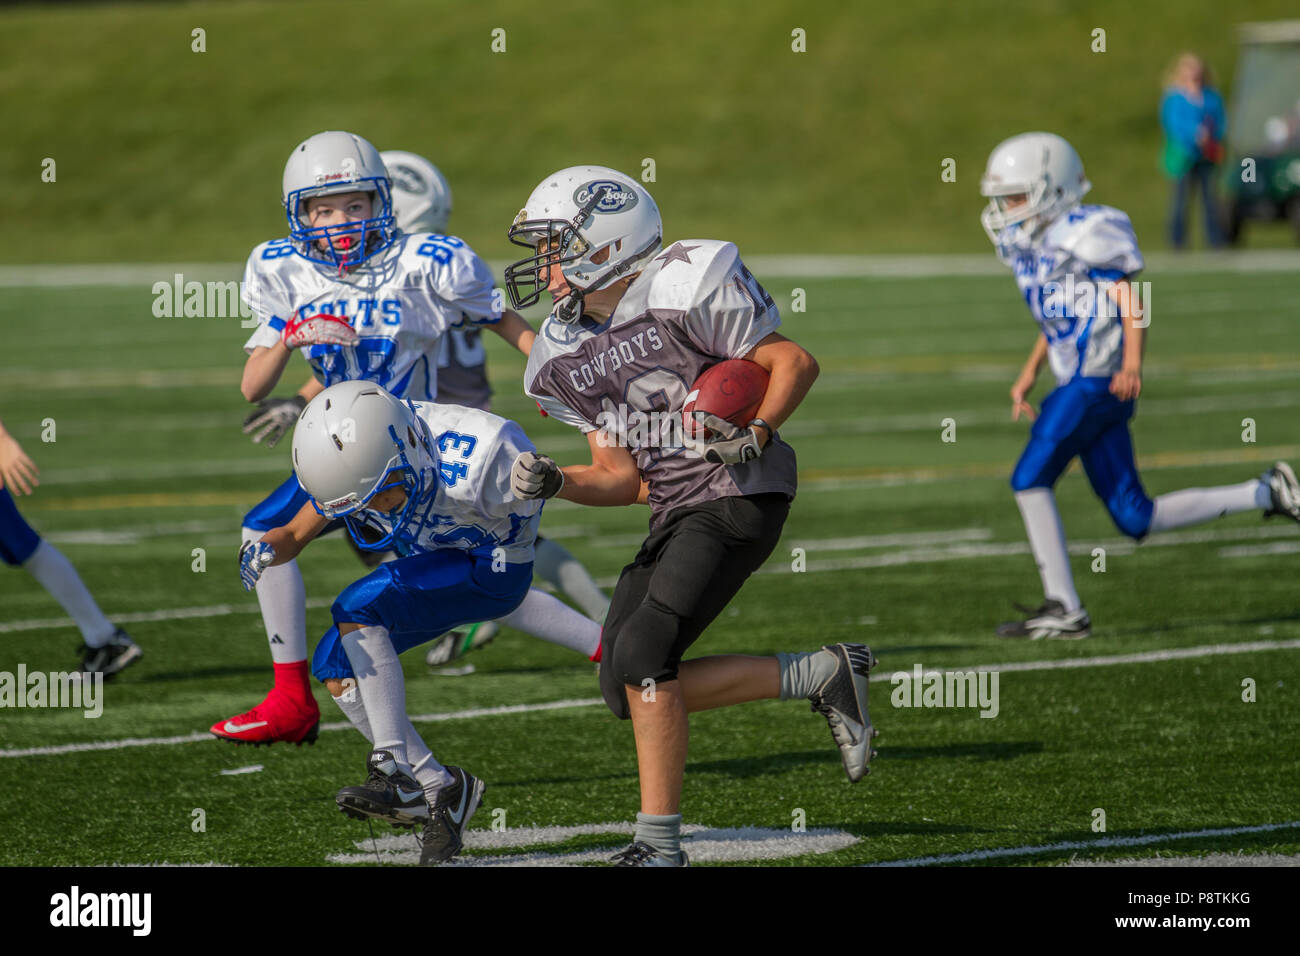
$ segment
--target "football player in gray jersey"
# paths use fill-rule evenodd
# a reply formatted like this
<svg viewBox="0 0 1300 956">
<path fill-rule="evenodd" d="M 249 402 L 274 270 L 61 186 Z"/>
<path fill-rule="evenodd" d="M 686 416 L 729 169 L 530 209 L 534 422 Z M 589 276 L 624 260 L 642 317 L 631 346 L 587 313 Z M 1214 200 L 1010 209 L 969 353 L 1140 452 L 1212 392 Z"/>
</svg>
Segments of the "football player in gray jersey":
<svg viewBox="0 0 1300 956">
<path fill-rule="evenodd" d="M 515 459 L 512 488 L 519 498 L 559 496 L 585 505 L 627 505 L 643 499 L 651 506 L 650 534 L 616 586 L 602 638 L 601 689 L 613 713 L 634 723 L 642 800 L 632 844 L 613 859 L 622 866 L 679 866 L 688 863 L 680 844 L 680 802 L 691 712 L 768 698 L 808 699 L 828 720 L 851 782 L 865 776 L 873 750 L 866 695 L 872 654 L 863 644 L 839 644 L 816 651 L 763 657 L 729 655 L 681 660 L 687 650 L 773 551 L 797 487 L 795 453 L 776 431 L 796 409 L 818 375 L 818 364 L 804 349 L 775 331 L 781 322 L 774 302 L 743 264 L 733 243 L 684 239 L 664 249 L 658 206 L 640 183 L 610 168 L 581 165 L 549 175 L 529 197 L 510 230 L 510 239 L 531 253 L 506 270 L 506 285 L 516 308 L 532 304 L 549 291 L 556 305 L 539 332 L 525 372 L 525 389 L 548 414 L 583 431 L 590 444 L 591 464 L 563 467 L 532 451 Z M 768 370 L 770 382 L 755 419 L 742 428 L 697 412 L 712 439 L 686 438 L 677 427 L 690 385 L 709 365 L 743 357 Z"/>
</svg>

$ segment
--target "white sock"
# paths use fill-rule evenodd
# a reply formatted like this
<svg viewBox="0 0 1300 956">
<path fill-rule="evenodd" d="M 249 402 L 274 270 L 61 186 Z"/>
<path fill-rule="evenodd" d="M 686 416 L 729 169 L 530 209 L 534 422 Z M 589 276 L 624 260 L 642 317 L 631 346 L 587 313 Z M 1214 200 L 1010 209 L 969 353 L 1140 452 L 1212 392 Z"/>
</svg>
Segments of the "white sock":
<svg viewBox="0 0 1300 956">
<path fill-rule="evenodd" d="M 305 585 L 297 562 L 293 560 L 281 565 L 265 569 L 255 588 L 273 660 L 279 664 L 295 663 L 305 660 L 307 656 Z M 242 532 L 244 542 L 260 540 L 264 533 L 245 528 Z"/>
<path fill-rule="evenodd" d="M 452 782 L 453 778 L 436 759 L 408 719 L 406 721 L 406 754 L 411 763 L 413 776 L 432 797 L 441 786 Z M 358 691 L 352 688 L 333 699 L 356 729 L 374 746 L 374 736 Z"/>
<path fill-rule="evenodd" d="M 1231 514 L 1271 507 L 1271 493 L 1267 483 L 1259 478 L 1236 485 L 1187 489 L 1155 497 L 1149 534 L 1201 523 Z"/>
<path fill-rule="evenodd" d="M 1048 488 L 1032 488 L 1015 493 L 1015 498 L 1022 515 L 1030 545 L 1038 567 L 1046 600 L 1055 599 L 1062 603 L 1067 613 L 1077 610 L 1082 606 L 1073 582 L 1063 527 L 1052 490 Z"/>
<path fill-rule="evenodd" d="M 388 750 L 401 769 L 411 772 L 407 755 L 407 731 L 410 725 L 406 714 L 404 679 L 399 659 L 390 639 L 388 630 L 381 626 L 370 626 L 342 635 L 341 640 L 357 681 L 357 691 L 371 730 L 374 750 Z"/>
<path fill-rule="evenodd" d="M 604 621 L 609 605 L 609 599 L 580 562 L 560 544 L 548 538 L 536 542 L 535 549 L 534 572 L 574 600 L 588 617 L 600 623 Z"/>
<path fill-rule="evenodd" d="M 530 588 L 523 601 L 516 610 L 498 620 L 501 624 L 521 630 L 531 635 L 592 657 L 600 646 L 601 625 L 577 612 L 555 597 L 536 588 Z"/>
<path fill-rule="evenodd" d="M 32 556 L 22 565 L 60 604 L 80 629 L 85 643 L 92 647 L 100 647 L 106 644 L 115 632 L 115 626 L 102 612 L 69 560 L 54 546 L 42 538 Z"/>
</svg>

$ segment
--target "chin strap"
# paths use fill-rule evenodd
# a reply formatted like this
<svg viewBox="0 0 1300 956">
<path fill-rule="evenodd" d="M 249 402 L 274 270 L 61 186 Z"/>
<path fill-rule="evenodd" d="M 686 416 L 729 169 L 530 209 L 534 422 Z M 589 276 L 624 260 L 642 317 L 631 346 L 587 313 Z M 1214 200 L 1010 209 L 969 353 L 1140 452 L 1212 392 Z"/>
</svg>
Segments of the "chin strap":
<svg viewBox="0 0 1300 956">
<path fill-rule="evenodd" d="M 582 316 L 584 301 L 584 293 L 579 290 L 573 289 L 562 301 L 558 306 L 555 313 L 557 320 L 566 325 L 576 323 Z"/>
</svg>

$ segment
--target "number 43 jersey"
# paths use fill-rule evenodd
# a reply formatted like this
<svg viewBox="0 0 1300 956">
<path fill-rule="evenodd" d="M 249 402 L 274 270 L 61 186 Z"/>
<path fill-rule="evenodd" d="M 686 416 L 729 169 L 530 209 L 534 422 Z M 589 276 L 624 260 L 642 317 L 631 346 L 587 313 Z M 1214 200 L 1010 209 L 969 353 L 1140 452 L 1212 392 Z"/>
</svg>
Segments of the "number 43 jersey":
<svg viewBox="0 0 1300 956">
<path fill-rule="evenodd" d="M 742 358 L 781 324 L 775 302 L 743 264 L 735 244 L 713 240 L 684 240 L 667 247 L 632 281 L 609 320 L 599 322 L 584 316 L 571 326 L 558 322 L 553 315 L 544 322 L 531 351 L 525 374 L 525 388 L 547 414 L 588 433 L 602 428 L 611 442 L 629 448 L 648 487 L 653 530 L 673 508 L 726 497 L 780 492 L 793 499 L 796 488 L 796 460 L 792 447 L 775 437 L 756 461 L 729 466 L 709 463 L 680 445 L 681 412 L 692 384 L 704 370 L 722 360 Z"/>
<path fill-rule="evenodd" d="M 543 501 L 516 498 L 511 488 L 511 469 L 518 454 L 536 449 L 517 423 L 490 413 L 461 406 L 414 402 L 415 415 L 423 424 L 436 462 L 435 479 L 396 536 L 397 549 L 402 555 L 454 548 L 513 564 L 531 562 Z M 359 521 L 387 535 L 393 523 L 387 515 L 367 510 L 358 514 Z"/>
<path fill-rule="evenodd" d="M 318 379 L 328 386 L 347 380 L 371 380 L 404 399 L 432 401 L 436 395 L 438 361 L 442 335 L 450 328 L 497 323 L 502 313 L 489 268 L 462 239 L 434 234 L 403 234 L 382 254 L 341 275 L 336 268 L 311 262 L 299 254 L 288 239 L 272 240 L 253 249 L 244 274 L 243 298 L 260 323 L 245 345 L 246 352 L 276 344 L 288 319 L 325 313 L 347 319 L 361 338 L 356 346 L 318 345 L 300 349 Z"/>
</svg>

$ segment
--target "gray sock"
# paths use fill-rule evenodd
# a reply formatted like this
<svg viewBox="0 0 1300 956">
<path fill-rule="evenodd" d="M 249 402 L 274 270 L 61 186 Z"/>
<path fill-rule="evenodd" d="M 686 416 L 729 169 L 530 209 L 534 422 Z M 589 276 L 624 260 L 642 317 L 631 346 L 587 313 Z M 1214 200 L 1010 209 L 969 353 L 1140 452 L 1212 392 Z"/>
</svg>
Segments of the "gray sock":
<svg viewBox="0 0 1300 956">
<path fill-rule="evenodd" d="M 795 653 L 777 653 L 780 676 L 780 699 L 797 699 L 809 697 L 828 680 L 833 676 L 838 665 L 838 657 L 825 649 L 813 652 Z"/>
<path fill-rule="evenodd" d="M 638 811 L 634 835 L 634 842 L 643 842 L 653 847 L 661 853 L 667 855 L 675 854 L 681 851 L 680 838 L 680 828 L 682 818 L 680 814 L 664 815 L 650 815 Z"/>
</svg>

